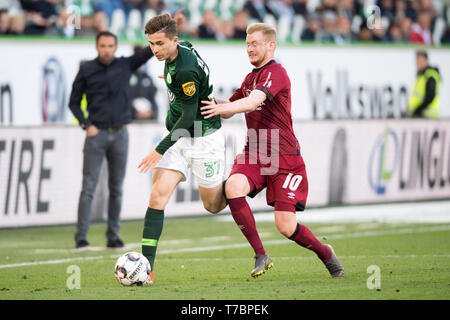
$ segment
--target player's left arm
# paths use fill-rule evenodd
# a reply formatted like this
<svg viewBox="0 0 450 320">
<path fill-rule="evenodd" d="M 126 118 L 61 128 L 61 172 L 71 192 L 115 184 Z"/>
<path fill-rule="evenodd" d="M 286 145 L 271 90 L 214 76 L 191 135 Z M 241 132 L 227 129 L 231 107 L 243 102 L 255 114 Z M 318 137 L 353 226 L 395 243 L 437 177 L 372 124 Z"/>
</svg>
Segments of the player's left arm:
<svg viewBox="0 0 450 320">
<path fill-rule="evenodd" d="M 210 101 L 202 101 L 203 107 L 201 107 L 202 113 L 200 113 L 204 116 L 205 120 L 214 116 L 219 115 L 224 118 L 231 118 L 234 114 L 248 112 L 256 110 L 257 107 L 267 99 L 266 93 L 259 89 L 254 89 L 249 96 L 236 100 L 232 102 L 216 104 L 214 100 Z"/>
<path fill-rule="evenodd" d="M 177 142 L 179 138 L 185 136 L 185 131 L 192 127 L 196 117 L 197 104 L 190 105 L 188 104 L 183 104 L 183 110 L 182 114 L 169 133 L 158 145 L 158 146 L 145 157 L 142 160 L 138 167 L 141 173 L 145 173 L 154 166 L 160 161 L 163 155 L 171 146 Z"/>
<path fill-rule="evenodd" d="M 180 75 L 180 82 L 183 94 L 182 92 L 180 99 L 182 109 L 182 113 L 180 117 L 174 125 L 168 135 L 162 139 L 156 148 L 145 157 L 138 166 L 141 172 L 145 173 L 160 161 L 163 155 L 171 146 L 177 142 L 180 137 L 186 136 L 186 132 L 193 126 L 195 121 L 198 107 L 198 93 L 199 83 L 197 80 L 195 73 L 186 72 L 188 73 Z M 185 81 L 190 80 L 192 81 Z"/>
</svg>

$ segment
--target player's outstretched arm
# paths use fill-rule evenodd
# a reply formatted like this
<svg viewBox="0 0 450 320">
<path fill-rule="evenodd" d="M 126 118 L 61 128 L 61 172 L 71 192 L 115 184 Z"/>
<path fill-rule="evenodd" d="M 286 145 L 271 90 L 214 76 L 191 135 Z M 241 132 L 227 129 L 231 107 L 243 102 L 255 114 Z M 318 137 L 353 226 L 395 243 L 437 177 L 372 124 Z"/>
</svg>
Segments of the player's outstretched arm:
<svg viewBox="0 0 450 320">
<path fill-rule="evenodd" d="M 254 111 L 260 104 L 266 100 L 266 94 L 260 90 L 256 89 L 251 92 L 249 96 L 236 100 L 232 102 L 216 104 L 214 101 L 202 101 L 203 107 L 201 107 L 202 114 L 206 120 L 207 119 L 217 115 L 219 115 L 224 118 L 228 118 L 232 116 L 237 113 L 241 113 L 245 112 Z"/>
<path fill-rule="evenodd" d="M 215 98 L 210 101 L 203 101 L 201 102 L 205 105 L 212 106 L 225 104 L 230 103 L 230 100 L 227 100 L 219 98 Z M 219 115 L 223 118 L 226 119 L 227 119 L 233 116 L 235 114 L 231 113 L 226 113 L 224 112 Z M 201 110 L 203 110 L 202 107 Z"/>
<path fill-rule="evenodd" d="M 202 101 L 206 106 L 201 108 L 201 110 L 206 110 L 202 112 L 202 115 L 204 115 L 204 118 L 207 119 L 216 115 L 220 115 L 222 119 L 223 118 L 226 119 L 230 118 L 235 114 L 231 112 L 226 112 L 225 108 L 220 110 L 218 109 L 230 102 L 218 103 L 217 103 L 213 101 Z M 217 111 L 218 112 L 212 113 L 213 109 Z M 207 109 L 208 105 L 212 109 Z M 208 110 L 212 114 L 207 114 Z"/>
</svg>

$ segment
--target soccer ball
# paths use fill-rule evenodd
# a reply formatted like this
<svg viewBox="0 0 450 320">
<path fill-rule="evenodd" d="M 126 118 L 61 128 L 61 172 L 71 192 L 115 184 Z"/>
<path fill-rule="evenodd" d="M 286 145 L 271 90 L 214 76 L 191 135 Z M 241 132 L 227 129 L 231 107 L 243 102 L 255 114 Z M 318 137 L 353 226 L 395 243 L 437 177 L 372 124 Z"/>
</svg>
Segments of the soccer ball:
<svg viewBox="0 0 450 320">
<path fill-rule="evenodd" d="M 151 267 L 149 262 L 147 258 L 140 253 L 136 252 L 129 252 L 122 255 L 117 261 L 114 268 L 115 277 L 122 285 L 127 286 L 142 286 L 148 279 L 151 271 Z"/>
</svg>

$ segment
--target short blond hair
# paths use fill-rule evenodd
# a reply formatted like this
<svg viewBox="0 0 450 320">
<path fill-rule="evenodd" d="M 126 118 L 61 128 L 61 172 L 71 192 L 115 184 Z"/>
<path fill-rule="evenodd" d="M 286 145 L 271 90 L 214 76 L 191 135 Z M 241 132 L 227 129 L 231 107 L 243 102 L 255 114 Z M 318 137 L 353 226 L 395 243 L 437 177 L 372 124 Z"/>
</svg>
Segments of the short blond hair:
<svg viewBox="0 0 450 320">
<path fill-rule="evenodd" d="M 247 27 L 246 32 L 247 34 L 251 34 L 255 32 L 261 31 L 266 39 L 272 41 L 276 41 L 276 33 L 277 33 L 275 28 L 264 23 L 254 23 L 252 24 L 251 24 Z"/>
</svg>

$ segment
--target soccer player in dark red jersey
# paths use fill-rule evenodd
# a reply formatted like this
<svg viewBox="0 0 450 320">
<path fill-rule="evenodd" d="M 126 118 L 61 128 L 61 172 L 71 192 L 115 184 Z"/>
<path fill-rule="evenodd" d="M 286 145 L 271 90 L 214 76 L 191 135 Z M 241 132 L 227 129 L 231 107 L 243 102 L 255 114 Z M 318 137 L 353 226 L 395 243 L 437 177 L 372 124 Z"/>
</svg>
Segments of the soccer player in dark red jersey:
<svg viewBox="0 0 450 320">
<path fill-rule="evenodd" d="M 203 101 L 202 113 L 205 119 L 219 115 L 226 119 L 237 113 L 245 113 L 248 131 L 246 145 L 242 154 L 237 155 L 231 173 L 225 184 L 225 191 L 233 218 L 252 247 L 255 253 L 255 267 L 250 274 L 255 278 L 273 266 L 272 260 L 266 252 L 259 237 L 253 214 L 246 200 L 246 196 L 253 197 L 265 187 L 267 204 L 274 207 L 275 224 L 281 234 L 300 245 L 314 251 L 327 268 L 332 277 L 344 277 L 345 273 L 331 246 L 322 244 L 306 226 L 298 223 L 295 215 L 296 211 L 303 211 L 306 204 L 308 189 L 308 181 L 304 162 L 300 152 L 300 146 L 293 130 L 291 110 L 291 85 L 286 70 L 273 59 L 276 46 L 276 29 L 262 23 L 248 25 L 246 41 L 247 51 L 250 63 L 255 67 L 246 77 L 241 86 L 228 100 Z"/>
</svg>

